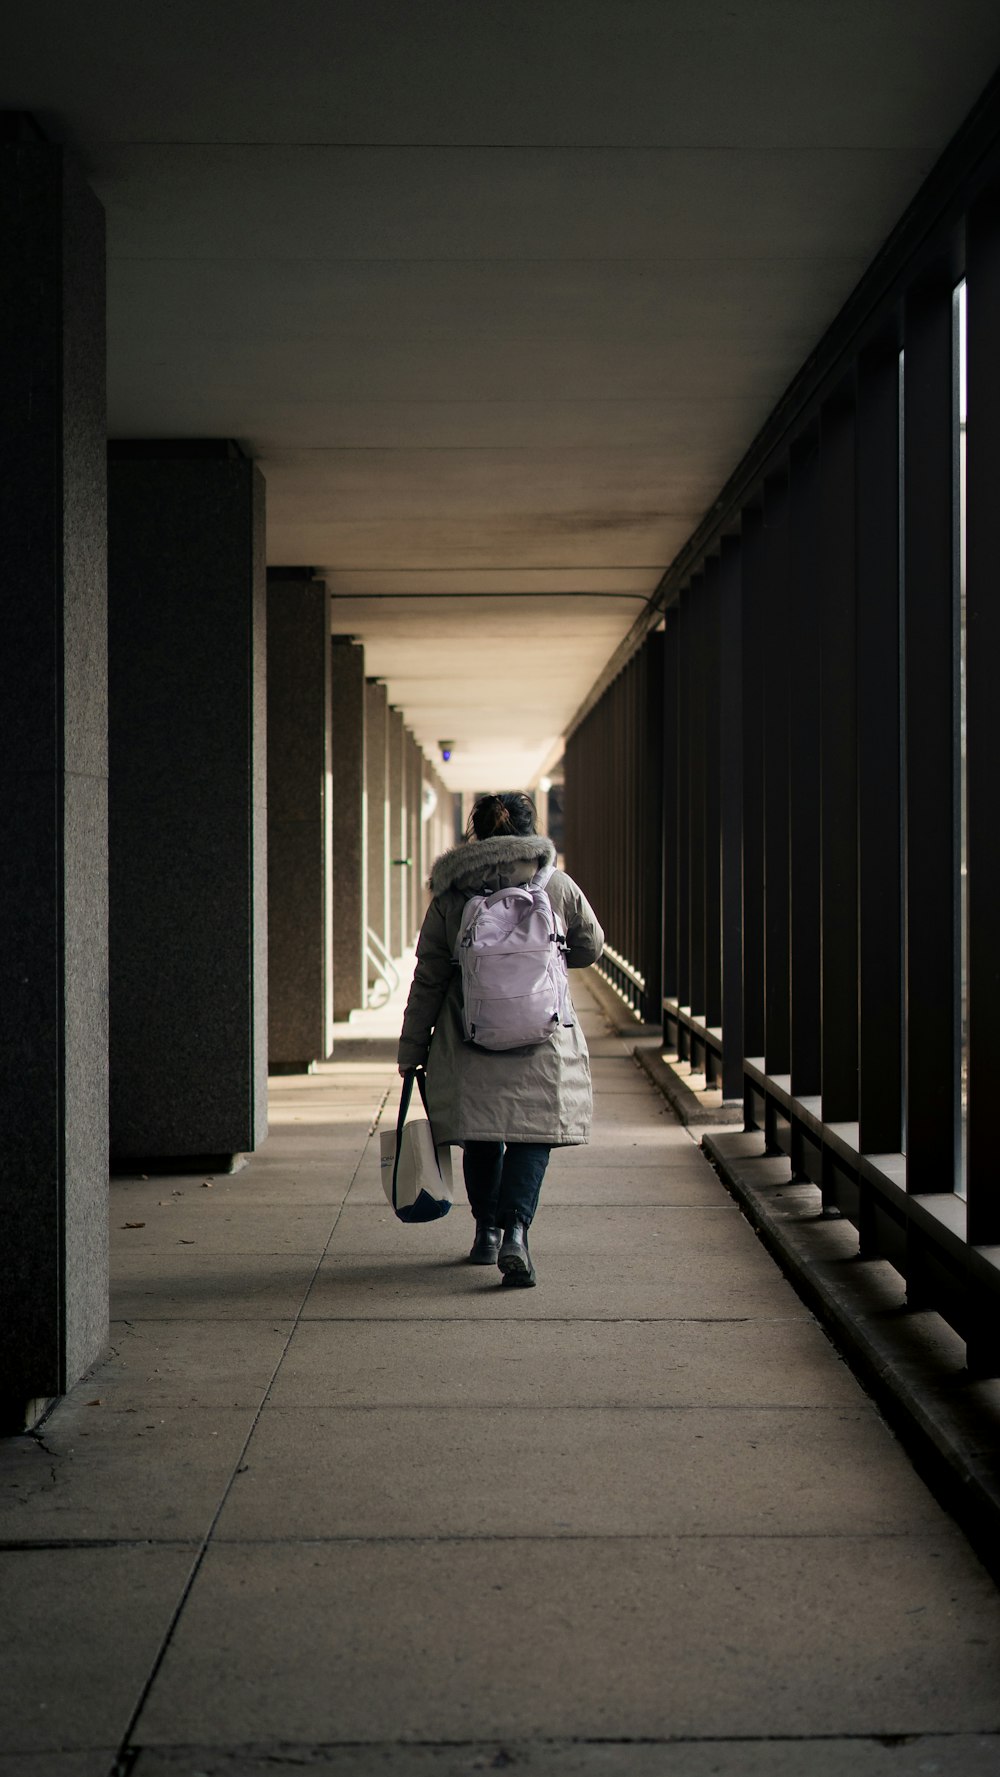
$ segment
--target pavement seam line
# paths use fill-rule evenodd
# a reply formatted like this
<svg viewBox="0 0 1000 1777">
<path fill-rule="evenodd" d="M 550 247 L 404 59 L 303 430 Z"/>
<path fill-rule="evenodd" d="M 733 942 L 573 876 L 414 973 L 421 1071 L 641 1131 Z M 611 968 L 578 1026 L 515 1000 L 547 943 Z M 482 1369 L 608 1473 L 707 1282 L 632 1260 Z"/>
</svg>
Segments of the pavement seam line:
<svg viewBox="0 0 1000 1777">
<path fill-rule="evenodd" d="M 229 1549 L 308 1548 L 331 1546 L 432 1546 L 479 1546 L 485 1543 L 565 1545 L 575 1543 L 600 1544 L 639 1543 L 652 1545 L 690 1543 L 862 1543 L 918 1540 L 922 1545 L 936 1540 L 949 1545 L 962 1539 L 961 1527 L 928 1533 L 920 1525 L 908 1529 L 775 1532 L 756 1531 L 614 1532 L 605 1531 L 533 1532 L 430 1533 L 368 1534 L 362 1532 L 305 1536 L 298 1538 L 266 1537 L 228 1537 L 217 1539 L 216 1547 Z"/>
<path fill-rule="evenodd" d="M 160 1671 L 209 1548 L 216 1526 L 228 1500 L 234 1481 L 241 1468 L 273 1386 L 303 1315 L 304 1308 L 328 1252 L 341 1217 L 346 1200 L 361 1169 L 372 1138 L 370 1134 L 365 1139 L 345 1194 L 336 1212 L 329 1234 L 304 1291 L 299 1306 L 256 1410 L 209 1525 L 200 1542 L 195 1557 L 134 1708 L 125 1728 L 110 1777 L 127 1777 L 135 1764 L 137 1751 L 133 1744 L 133 1735 Z"/>
<path fill-rule="evenodd" d="M 659 1746 L 695 1747 L 720 1745 L 749 1746 L 831 1744 L 877 1744 L 892 1748 L 926 1741 L 991 1740 L 1000 1737 L 1000 1727 L 990 1728 L 919 1729 L 911 1732 L 885 1733 L 845 1730 L 841 1732 L 785 1734 L 707 1734 L 587 1736 L 534 1735 L 529 1739 L 505 1737 L 501 1745 L 529 1751 L 535 1747 L 569 1749 L 580 1747 Z M 191 1742 L 157 1745 L 156 1750 L 188 1755 L 193 1751 L 243 1757 L 248 1755 L 274 1760 L 276 1753 L 351 1750 L 381 1752 L 386 1749 L 453 1750 L 458 1751 L 500 1747 L 501 1738 L 475 1739 L 439 1737 L 435 1739 L 415 1738 L 387 1740 L 255 1741 L 222 1748 Z"/>
</svg>

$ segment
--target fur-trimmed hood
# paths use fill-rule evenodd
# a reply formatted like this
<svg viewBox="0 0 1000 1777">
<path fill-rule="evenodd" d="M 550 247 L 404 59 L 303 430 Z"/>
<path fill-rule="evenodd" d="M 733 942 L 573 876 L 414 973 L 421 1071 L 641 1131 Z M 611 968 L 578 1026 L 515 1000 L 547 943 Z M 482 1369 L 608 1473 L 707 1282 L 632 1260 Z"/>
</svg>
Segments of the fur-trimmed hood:
<svg viewBox="0 0 1000 1777">
<path fill-rule="evenodd" d="M 552 841 L 545 835 L 533 834 L 524 836 L 505 834 L 482 840 L 466 842 L 444 853 L 434 864 L 430 878 L 430 891 L 436 896 L 449 889 L 458 889 L 467 895 L 526 882 L 541 868 L 555 863 L 556 852 Z"/>
</svg>

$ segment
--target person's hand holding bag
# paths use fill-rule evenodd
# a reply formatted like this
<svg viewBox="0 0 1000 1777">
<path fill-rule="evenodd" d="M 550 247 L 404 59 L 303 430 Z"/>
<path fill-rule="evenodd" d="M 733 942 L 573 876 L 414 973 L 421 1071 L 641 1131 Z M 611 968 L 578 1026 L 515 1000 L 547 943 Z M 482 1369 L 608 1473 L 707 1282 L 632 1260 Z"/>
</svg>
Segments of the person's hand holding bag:
<svg viewBox="0 0 1000 1777">
<path fill-rule="evenodd" d="M 438 1219 L 450 1210 L 452 1202 L 451 1146 L 436 1144 L 428 1117 L 423 1069 L 399 1068 L 403 1079 L 396 1130 L 383 1130 L 380 1135 L 380 1158 L 383 1189 L 398 1219 L 408 1223 L 426 1222 Z M 414 1080 L 418 1085 L 425 1115 L 407 1120 Z"/>
</svg>

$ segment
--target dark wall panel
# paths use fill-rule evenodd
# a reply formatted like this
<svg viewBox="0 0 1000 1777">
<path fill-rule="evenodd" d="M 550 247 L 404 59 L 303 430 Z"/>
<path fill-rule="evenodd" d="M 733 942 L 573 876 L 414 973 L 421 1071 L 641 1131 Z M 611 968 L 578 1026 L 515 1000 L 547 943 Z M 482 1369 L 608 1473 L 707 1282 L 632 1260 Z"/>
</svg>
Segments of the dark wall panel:
<svg viewBox="0 0 1000 1777">
<path fill-rule="evenodd" d="M 567 867 L 584 889 L 605 929 L 608 951 L 600 966 L 638 1016 L 659 1023 L 662 1009 L 664 685 L 663 635 L 652 634 L 568 740 L 565 757 L 565 852 Z"/>
</svg>

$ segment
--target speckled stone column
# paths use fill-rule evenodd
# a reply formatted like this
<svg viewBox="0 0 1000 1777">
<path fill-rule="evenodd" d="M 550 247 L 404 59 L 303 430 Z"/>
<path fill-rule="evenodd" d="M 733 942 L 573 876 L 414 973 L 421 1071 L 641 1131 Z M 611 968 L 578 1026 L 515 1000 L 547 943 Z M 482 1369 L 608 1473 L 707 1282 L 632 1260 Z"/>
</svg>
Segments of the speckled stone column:
<svg viewBox="0 0 1000 1777">
<path fill-rule="evenodd" d="M 46 1400 L 64 1391 L 102 1353 L 108 1326 L 106 571 L 105 567 L 104 212 L 62 150 L 44 143 L 28 120 L 0 116 L 0 220 L 5 266 L 0 303 L 0 375 L 6 420 L 0 440 L 0 535 L 3 541 L 2 607 L 3 717 L 0 756 L 0 1340 L 0 1431 L 33 1424 Z"/>
<path fill-rule="evenodd" d="M 401 956 L 406 946 L 404 932 L 404 911 L 406 904 L 407 867 L 405 863 L 406 851 L 406 811 L 405 736 L 402 712 L 389 706 L 389 868 L 390 872 L 389 947 L 394 958 Z"/>
<path fill-rule="evenodd" d="M 333 986 L 331 836 L 331 673 L 329 603 L 325 582 L 314 579 L 308 569 L 270 568 L 267 577 L 268 1004 L 270 1071 L 305 1071 L 313 1061 L 326 1059 L 332 1052 Z"/>
<path fill-rule="evenodd" d="M 429 829 L 424 798 L 431 788 L 428 763 L 422 750 L 418 748 L 417 848 L 414 869 L 415 891 L 415 935 L 418 935 L 428 900 L 426 886 L 431 862 Z"/>
<path fill-rule="evenodd" d="M 424 822 L 423 877 L 424 881 L 423 906 L 424 912 L 431 896 L 426 885 L 435 862 L 440 855 L 454 844 L 452 798 L 435 767 L 428 760 L 425 764 L 425 778 L 433 790 L 436 797 L 436 806 Z"/>
<path fill-rule="evenodd" d="M 220 1166 L 256 1147 L 266 1134 L 267 1019 L 264 482 L 253 464 L 226 441 L 159 442 L 112 445 L 109 478 L 111 1155 L 119 1167 L 147 1161 L 146 1168 Z"/>
<path fill-rule="evenodd" d="M 367 925 L 381 945 L 388 951 L 389 870 L 388 731 L 387 693 L 384 684 L 369 679 L 365 691 L 366 725 L 366 776 L 368 869 L 367 880 Z M 379 978 L 378 972 L 369 960 L 368 984 L 371 988 Z"/>
<path fill-rule="evenodd" d="M 407 730 L 407 855 L 411 862 L 407 871 L 407 948 L 415 943 L 421 917 L 421 893 L 423 755 L 415 737 Z"/>
<path fill-rule="evenodd" d="M 344 637 L 332 638 L 332 844 L 334 960 L 334 1018 L 339 1021 L 365 1005 L 367 973 L 365 955 L 367 857 L 365 826 L 365 684 L 363 647 Z"/>
</svg>

